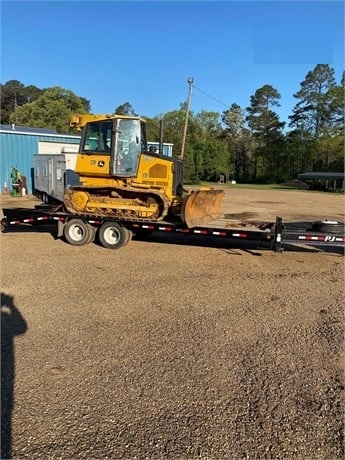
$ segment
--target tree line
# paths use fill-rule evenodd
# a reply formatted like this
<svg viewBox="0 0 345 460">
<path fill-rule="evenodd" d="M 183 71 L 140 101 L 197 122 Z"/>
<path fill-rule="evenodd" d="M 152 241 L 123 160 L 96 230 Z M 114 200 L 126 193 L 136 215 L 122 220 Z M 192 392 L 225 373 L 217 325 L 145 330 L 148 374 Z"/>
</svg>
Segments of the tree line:
<svg viewBox="0 0 345 460">
<path fill-rule="evenodd" d="M 202 110 L 200 113 L 189 112 L 187 137 L 184 156 L 186 182 L 214 181 L 222 174 L 229 180 L 245 183 L 280 183 L 295 178 L 298 173 L 309 171 L 336 172 L 344 172 L 344 72 L 340 83 L 335 82 L 334 69 L 327 64 L 317 64 L 314 69 L 308 72 L 294 96 L 296 103 L 287 123 L 281 122 L 275 108 L 280 106 L 279 101 L 281 96 L 278 90 L 268 84 L 258 88 L 250 98 L 250 106 L 243 108 L 234 102 L 229 108 L 221 113 Z M 34 86 L 26 86 L 15 79 L 1 85 L 1 124 L 14 124 L 20 126 L 55 129 L 60 134 L 75 134 L 69 125 L 70 114 L 78 113 L 91 113 L 91 104 L 88 99 L 78 96 L 71 91 L 60 87 L 41 89 Z M 187 105 L 184 101 L 179 108 L 164 114 L 164 141 L 174 144 L 173 151 L 176 156 L 181 152 Z M 147 121 L 147 132 L 149 141 L 159 141 L 160 131 L 160 117 L 150 117 L 140 114 Z M 114 113 L 128 115 L 138 115 L 130 103 L 126 101 L 115 108 Z"/>
</svg>

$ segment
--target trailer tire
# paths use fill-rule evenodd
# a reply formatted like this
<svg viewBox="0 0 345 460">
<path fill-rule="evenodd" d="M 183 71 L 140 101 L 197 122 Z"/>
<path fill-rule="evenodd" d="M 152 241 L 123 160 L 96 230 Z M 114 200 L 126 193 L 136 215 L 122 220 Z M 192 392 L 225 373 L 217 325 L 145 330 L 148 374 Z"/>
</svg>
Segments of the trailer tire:
<svg viewBox="0 0 345 460">
<path fill-rule="evenodd" d="M 324 220 L 324 221 L 313 222 L 311 229 L 313 231 L 324 233 L 336 233 L 343 234 L 344 232 L 345 224 L 340 222 L 335 221 L 331 221 Z"/>
<path fill-rule="evenodd" d="M 64 236 L 67 242 L 72 245 L 78 246 L 82 246 L 90 243 L 95 235 L 94 228 L 86 222 L 81 219 L 72 219 L 67 221 L 64 227 Z"/>
<path fill-rule="evenodd" d="M 127 232 L 127 240 L 126 244 L 131 241 L 133 236 L 133 232 L 131 230 L 127 229 L 126 228 Z"/>
<path fill-rule="evenodd" d="M 111 249 L 118 249 L 126 245 L 130 240 L 133 233 L 127 229 L 116 222 L 106 222 L 98 229 L 98 238 L 100 243 L 104 248 Z"/>
<path fill-rule="evenodd" d="M 96 233 L 96 229 L 93 225 L 89 224 L 88 223 L 89 233 L 90 233 L 88 243 L 85 244 L 92 243 L 93 243 L 95 239 Z"/>
</svg>

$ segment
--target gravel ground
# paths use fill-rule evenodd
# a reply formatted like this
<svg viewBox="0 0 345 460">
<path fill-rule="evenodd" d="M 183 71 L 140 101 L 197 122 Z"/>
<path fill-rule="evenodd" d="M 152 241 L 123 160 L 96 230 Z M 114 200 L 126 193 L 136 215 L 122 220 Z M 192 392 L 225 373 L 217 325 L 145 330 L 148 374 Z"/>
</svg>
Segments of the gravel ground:
<svg viewBox="0 0 345 460">
<path fill-rule="evenodd" d="M 30 231 L 16 231 L 0 234 L 2 303 L 2 458 L 33 459 L 265 459 L 337 460 L 344 458 L 344 256 L 337 251 L 301 247 L 280 253 L 227 242 L 183 244 L 177 238 L 151 237 L 151 241 L 132 241 L 124 248 L 112 252 L 94 244 L 83 247 L 74 247 L 54 238 L 50 232 L 38 227 Z M 340 195 L 293 191 L 266 191 L 231 189 L 224 198 L 224 212 L 272 221 L 278 213 L 287 222 L 329 219 L 344 220 L 344 197 Z M 15 198 L 1 196 L 1 207 L 33 206 L 31 197 Z"/>
</svg>

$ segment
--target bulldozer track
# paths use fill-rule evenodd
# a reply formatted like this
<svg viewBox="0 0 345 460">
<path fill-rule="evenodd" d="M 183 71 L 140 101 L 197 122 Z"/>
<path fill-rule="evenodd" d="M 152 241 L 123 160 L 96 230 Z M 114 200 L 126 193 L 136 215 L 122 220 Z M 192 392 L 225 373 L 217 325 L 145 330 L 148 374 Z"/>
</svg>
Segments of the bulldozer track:
<svg viewBox="0 0 345 460">
<path fill-rule="evenodd" d="M 138 191 L 118 188 L 106 189 L 89 189 L 81 187 L 73 187 L 66 193 L 64 204 L 67 211 L 79 215 L 106 217 L 114 217 L 119 219 L 130 220 L 155 221 L 164 219 L 168 212 L 170 201 L 165 197 L 158 193 L 142 190 Z M 85 205 L 82 209 L 75 205 L 74 197 L 78 192 L 85 195 Z M 99 207 L 95 204 L 99 201 Z M 147 216 L 143 217 L 146 211 Z"/>
</svg>

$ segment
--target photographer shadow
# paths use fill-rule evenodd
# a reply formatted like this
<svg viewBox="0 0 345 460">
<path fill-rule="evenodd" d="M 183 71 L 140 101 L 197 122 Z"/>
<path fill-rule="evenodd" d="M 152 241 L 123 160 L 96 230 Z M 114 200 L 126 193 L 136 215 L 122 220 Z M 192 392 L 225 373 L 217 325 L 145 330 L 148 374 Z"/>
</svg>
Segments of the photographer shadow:
<svg viewBox="0 0 345 460">
<path fill-rule="evenodd" d="M 28 325 L 14 304 L 13 297 L 4 293 L 0 293 L 1 299 L 1 459 L 8 459 L 12 458 L 12 424 L 13 396 L 15 376 L 15 365 L 14 342 L 14 337 L 25 333 Z"/>
</svg>

